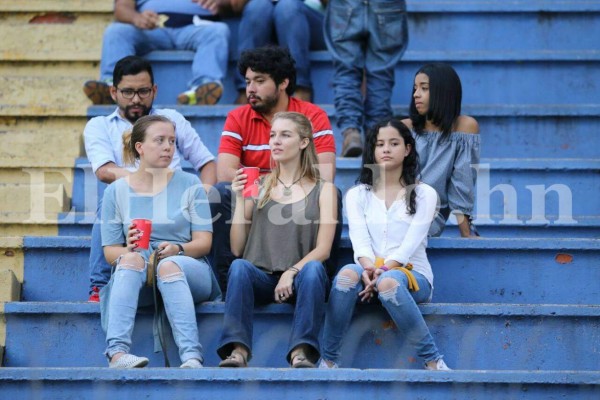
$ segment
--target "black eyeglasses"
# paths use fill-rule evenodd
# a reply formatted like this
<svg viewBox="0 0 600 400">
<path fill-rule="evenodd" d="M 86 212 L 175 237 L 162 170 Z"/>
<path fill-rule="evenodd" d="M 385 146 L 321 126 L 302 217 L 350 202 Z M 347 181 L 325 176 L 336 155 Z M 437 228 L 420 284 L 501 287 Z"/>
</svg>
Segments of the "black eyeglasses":
<svg viewBox="0 0 600 400">
<path fill-rule="evenodd" d="M 149 97 L 152 92 L 152 88 L 142 88 L 137 90 L 131 89 L 118 89 L 119 91 L 125 99 L 133 99 L 136 94 L 138 95 L 140 99 L 144 99 L 148 97 Z"/>
</svg>

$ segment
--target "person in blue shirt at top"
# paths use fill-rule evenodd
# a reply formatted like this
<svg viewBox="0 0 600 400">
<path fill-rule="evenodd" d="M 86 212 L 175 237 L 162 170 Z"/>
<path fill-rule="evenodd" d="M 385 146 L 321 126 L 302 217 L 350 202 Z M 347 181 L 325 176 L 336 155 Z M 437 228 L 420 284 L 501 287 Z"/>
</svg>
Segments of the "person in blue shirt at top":
<svg viewBox="0 0 600 400">
<path fill-rule="evenodd" d="M 402 121 L 413 133 L 420 158 L 421 180 L 431 186 L 437 191 L 440 201 L 440 208 L 430 228 L 429 236 L 441 236 L 451 211 L 456 217 L 461 237 L 475 237 L 480 236 L 472 223 L 472 215 L 475 201 L 476 171 L 472 166 L 479 164 L 480 150 L 480 139 L 478 123 L 473 117 L 461 115 L 462 87 L 459 76 L 450 65 L 442 63 L 425 64 L 418 70 L 415 76 L 409 112 L 411 117 Z"/>
<path fill-rule="evenodd" d="M 221 293 L 210 266 L 204 258 L 210 251 L 212 240 L 211 214 L 205 191 L 197 176 L 169 168 L 175 152 L 175 126 L 167 117 L 156 115 L 139 118 L 131 131 L 123 134 L 123 150 L 126 163 L 139 162 L 139 168 L 133 173 L 112 183 L 105 191 L 102 214 L 102 243 L 107 261 L 117 266 L 101 299 L 103 318 L 106 322 L 107 356 L 110 368 L 136 368 L 148 365 L 148 359 L 130 354 L 132 335 L 138 303 L 143 303 L 150 288 L 143 292 L 150 254 L 157 249 L 158 264 L 156 269 L 157 283 L 179 352 L 183 368 L 201 368 L 203 360 L 202 347 L 199 342 L 195 306 L 199 302 L 220 299 Z M 149 249 L 138 248 L 141 231 L 131 220 L 138 218 L 149 219 L 152 223 Z"/>
<path fill-rule="evenodd" d="M 188 89 L 177 96 L 177 102 L 181 104 L 211 105 L 218 102 L 223 92 L 223 80 L 227 71 L 230 32 L 228 26 L 219 20 L 218 14 L 201 6 L 192 0 L 116 0 L 114 6 L 115 21 L 108 26 L 104 33 L 100 66 L 100 79 L 86 82 L 84 86 L 84 93 L 96 104 L 109 104 L 113 103 L 109 90 L 111 84 L 112 72 L 118 60 L 129 55 L 142 55 L 155 50 L 187 50 L 194 51 L 191 79 L 188 84 Z"/>
<path fill-rule="evenodd" d="M 444 361 L 416 303 L 430 302 L 433 291 L 433 274 L 426 252 L 428 231 L 436 211 L 437 197 L 435 190 L 428 185 L 417 180 L 419 156 L 415 149 L 415 142 L 408 128 L 399 121 L 391 119 L 377 125 L 368 133 L 358 185 L 348 191 L 345 206 L 348 218 L 349 234 L 353 249 L 355 264 L 349 264 L 342 268 L 334 280 L 329 299 L 324 327 L 322 357 L 319 363 L 319 368 L 336 368 L 340 361 L 343 336 L 348 329 L 357 300 L 368 301 L 376 295 L 394 322 L 398 330 L 423 359 L 427 370 L 449 370 Z"/>
</svg>

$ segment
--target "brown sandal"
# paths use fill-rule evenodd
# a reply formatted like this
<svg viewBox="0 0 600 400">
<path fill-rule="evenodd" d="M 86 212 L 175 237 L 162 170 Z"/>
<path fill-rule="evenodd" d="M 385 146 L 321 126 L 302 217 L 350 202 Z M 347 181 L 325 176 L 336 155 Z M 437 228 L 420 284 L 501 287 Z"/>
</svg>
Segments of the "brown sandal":
<svg viewBox="0 0 600 400">
<path fill-rule="evenodd" d="M 291 359 L 291 367 L 294 368 L 316 368 L 316 365 L 308 360 L 307 359 L 305 355 L 301 352 L 298 352 L 298 353 L 292 356 Z"/>
<path fill-rule="evenodd" d="M 232 353 L 219 363 L 219 367 L 228 368 L 243 368 L 247 367 L 247 360 L 241 352 L 235 350 L 231 352 Z"/>
</svg>

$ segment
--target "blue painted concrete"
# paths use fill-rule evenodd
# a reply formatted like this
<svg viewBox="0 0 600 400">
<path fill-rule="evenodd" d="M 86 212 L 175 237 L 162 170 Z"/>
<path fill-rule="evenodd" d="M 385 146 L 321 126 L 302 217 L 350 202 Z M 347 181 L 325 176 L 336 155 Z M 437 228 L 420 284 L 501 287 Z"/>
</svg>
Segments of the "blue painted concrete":
<svg viewBox="0 0 600 400">
<path fill-rule="evenodd" d="M 488 158 L 577 158 L 584 159 L 600 157 L 600 135 L 595 134 L 600 128 L 600 104 L 586 104 L 532 105 L 524 104 L 502 105 L 473 105 L 466 104 L 463 108 L 463 113 L 473 116 L 479 121 L 482 140 L 481 147 L 481 156 Z M 180 106 L 174 107 L 191 122 L 208 148 L 216 155 L 227 113 L 236 107 L 231 105 L 218 105 L 216 106 Z M 341 134 L 335 126 L 337 120 L 334 107 L 329 104 L 321 105 L 330 117 L 336 137 L 337 148 L 341 150 L 342 140 Z M 93 106 L 88 109 L 88 117 L 92 117 L 111 114 L 114 108 L 105 106 Z M 394 114 L 401 117 L 408 114 L 407 108 L 408 100 L 394 107 Z M 166 107 L 173 108 L 173 104 Z"/>
<path fill-rule="evenodd" d="M 488 159 L 482 158 L 478 168 L 477 177 L 475 217 L 485 223 L 498 222 L 488 216 L 494 215 L 501 216 L 500 221 L 517 221 L 517 215 L 526 221 L 547 223 L 551 221 L 562 223 L 575 223 L 574 217 L 585 217 L 600 215 L 600 199 L 596 196 L 600 181 L 600 160 L 512 159 Z M 95 211 L 98 197 L 102 196 L 105 185 L 98 182 L 85 159 L 79 159 L 76 164 L 72 201 L 72 210 L 91 213 Z M 355 183 L 361 163 L 359 158 L 348 159 L 338 158 L 335 182 L 344 195 Z"/>
<path fill-rule="evenodd" d="M 600 369 L 599 349 L 594 345 L 600 326 L 600 306 L 547 305 L 445 304 L 434 303 L 420 306 L 426 321 L 447 363 L 455 369 L 532 370 L 567 370 L 592 371 Z M 5 310 L 8 325 L 5 365 L 9 367 L 76 367 L 107 366 L 104 357 L 104 334 L 101 330 L 97 304 L 79 303 L 6 303 Z M 378 305 L 358 306 L 342 350 L 342 366 L 354 368 L 422 369 L 422 362 L 417 359 L 413 348 L 402 339 L 382 307 Z M 255 367 L 286 367 L 285 355 L 293 308 L 289 305 L 270 305 L 256 309 L 254 328 L 254 356 L 250 364 Z M 222 327 L 223 303 L 207 303 L 197 308 L 199 335 L 205 350 L 205 362 L 207 366 L 216 366 L 219 362 L 216 351 Z M 152 353 L 152 310 L 142 309 L 138 314 L 134 331 L 132 353 L 150 357 L 152 367 L 162 367 L 162 355 Z M 19 339 L 32 331 L 44 332 L 40 339 L 30 344 Z M 172 340 L 169 345 L 171 361 L 176 365 L 178 360 Z"/>
<path fill-rule="evenodd" d="M 4 368 L 0 370 L 0 389 L 7 398 L 45 398 L 78 399 L 84 392 L 87 399 L 122 399 L 141 398 L 162 400 L 166 398 L 227 399 L 262 400 L 268 398 L 306 400 L 310 399 L 379 400 L 411 398 L 437 400 L 470 399 L 526 400 L 592 399 L 599 390 L 598 372 L 556 371 L 547 372 L 513 371 L 458 371 L 433 373 L 424 371 L 374 369 L 370 370 L 318 370 L 265 369 L 225 370 L 207 368 L 200 370 L 146 369 L 121 371 L 93 368 L 22 369 Z"/>
<path fill-rule="evenodd" d="M 477 240 L 454 238 L 430 238 L 428 252 L 435 277 L 434 302 L 523 303 L 600 304 L 600 269 L 598 263 L 600 248 L 600 239 L 565 239 L 485 238 Z M 87 299 L 89 239 L 74 237 L 26 237 L 24 241 L 25 253 L 25 274 L 22 295 L 25 301 L 81 301 Z M 343 239 L 340 266 L 350 262 L 352 256 L 348 239 Z M 573 259 L 564 264 L 559 263 L 564 253 Z"/>
<path fill-rule="evenodd" d="M 454 67 L 461 78 L 463 89 L 463 101 L 467 104 L 483 104 L 488 105 L 509 103 L 514 104 L 580 104 L 595 103 L 597 99 L 597 82 L 600 78 L 600 54 L 597 50 L 576 52 L 572 54 L 555 54 L 548 57 L 543 51 L 536 55 L 529 51 L 520 56 L 509 52 L 503 56 L 496 52 L 467 54 L 445 50 L 434 53 L 412 53 L 408 51 L 396 68 L 396 83 L 392 99 L 392 104 L 408 104 L 412 90 L 414 74 L 425 62 L 448 62 Z M 155 78 L 158 85 L 157 103 L 173 104 L 178 94 L 185 89 L 191 75 L 191 52 L 187 62 L 182 61 L 183 56 L 177 54 L 172 60 L 167 55 L 156 60 L 149 56 L 154 68 Z M 315 92 L 314 101 L 320 104 L 333 104 L 332 78 L 333 72 L 331 58 L 322 52 L 311 64 L 311 77 L 314 87 L 327 88 Z M 224 82 L 225 88 L 221 104 L 232 104 L 238 94 L 233 83 L 233 77 L 236 72 L 234 63 L 230 63 L 227 76 Z M 577 96 L 566 96 L 564 96 L 577 88 Z"/>
<path fill-rule="evenodd" d="M 477 223 L 477 229 L 482 237 L 493 238 L 499 237 L 504 238 L 508 237 L 547 238 L 600 238 L 600 218 L 594 217 L 586 218 L 576 217 L 572 223 L 560 223 L 533 221 L 529 221 L 527 216 L 518 215 L 517 221 L 502 221 L 502 215 L 492 215 L 489 222 Z M 90 236 L 95 214 L 91 213 L 78 213 L 74 212 L 59 214 L 58 231 L 58 236 Z M 460 236 L 455 222 L 451 218 L 442 236 L 451 238 Z M 349 231 L 345 221 L 342 236 L 347 237 Z"/>
</svg>

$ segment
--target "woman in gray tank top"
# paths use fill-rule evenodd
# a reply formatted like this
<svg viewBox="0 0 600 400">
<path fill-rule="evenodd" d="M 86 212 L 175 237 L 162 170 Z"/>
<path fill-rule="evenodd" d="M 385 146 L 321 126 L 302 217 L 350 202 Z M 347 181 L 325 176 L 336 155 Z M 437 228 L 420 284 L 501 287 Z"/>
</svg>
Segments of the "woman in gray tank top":
<svg viewBox="0 0 600 400">
<path fill-rule="evenodd" d="M 223 360 L 219 365 L 223 367 L 245 367 L 252 356 L 252 333 L 254 304 L 291 303 L 295 306 L 286 360 L 294 368 L 315 367 L 315 362 L 320 358 L 318 336 L 324 316 L 326 293 L 330 284 L 323 263 L 329 257 L 336 227 L 337 203 L 337 192 L 333 184 L 322 181 L 319 177 L 311 123 L 302 113 L 282 112 L 273 117 L 269 143 L 273 166 L 272 172 L 262 178 L 258 199 L 244 198 L 243 191 L 248 176 L 239 169 L 231 185 L 235 196 L 235 207 L 230 236 L 232 253 L 239 258 L 232 263 L 229 272 L 224 318 L 224 328 L 218 353 Z"/>
</svg>

